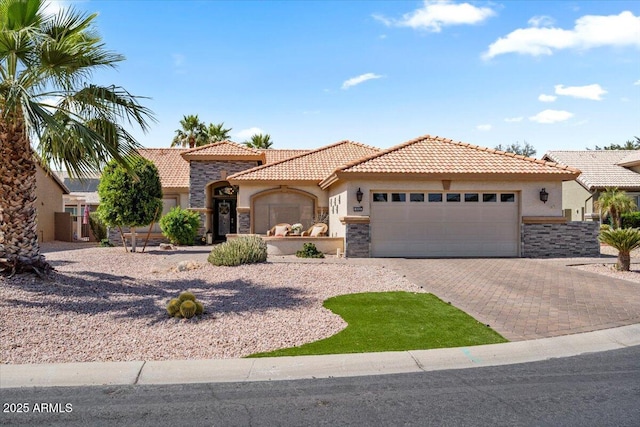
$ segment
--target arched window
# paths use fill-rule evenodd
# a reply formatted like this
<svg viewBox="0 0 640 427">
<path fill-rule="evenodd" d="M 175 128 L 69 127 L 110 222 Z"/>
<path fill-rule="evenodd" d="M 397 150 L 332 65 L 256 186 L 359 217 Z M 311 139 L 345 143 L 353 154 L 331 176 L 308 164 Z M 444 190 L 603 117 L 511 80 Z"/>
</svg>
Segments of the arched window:
<svg viewBox="0 0 640 427">
<path fill-rule="evenodd" d="M 305 192 L 288 189 L 289 190 L 279 190 L 270 192 L 256 196 L 253 201 L 253 219 L 254 233 L 264 234 L 272 227 L 280 223 L 301 223 L 305 228 L 311 226 L 313 222 L 315 207 L 315 198 L 311 195 Z"/>
</svg>

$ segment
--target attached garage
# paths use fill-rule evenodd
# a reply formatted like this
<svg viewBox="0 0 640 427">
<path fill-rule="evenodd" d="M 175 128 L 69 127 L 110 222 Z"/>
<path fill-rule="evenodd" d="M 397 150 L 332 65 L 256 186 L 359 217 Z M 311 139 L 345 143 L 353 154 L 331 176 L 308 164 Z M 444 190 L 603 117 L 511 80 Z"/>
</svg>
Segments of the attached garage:
<svg viewBox="0 0 640 427">
<path fill-rule="evenodd" d="M 518 256 L 519 240 L 519 198 L 516 192 L 465 192 L 457 191 L 453 192 L 414 191 L 410 192 L 372 191 L 370 195 L 371 217 L 370 223 L 371 243 L 371 256 L 376 257 L 511 257 Z"/>
</svg>

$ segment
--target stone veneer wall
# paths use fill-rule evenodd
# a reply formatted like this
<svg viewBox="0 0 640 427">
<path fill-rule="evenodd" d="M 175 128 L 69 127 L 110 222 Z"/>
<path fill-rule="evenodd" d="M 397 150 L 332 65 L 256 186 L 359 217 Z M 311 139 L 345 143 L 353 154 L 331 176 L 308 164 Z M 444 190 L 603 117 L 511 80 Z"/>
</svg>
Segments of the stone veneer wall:
<svg viewBox="0 0 640 427">
<path fill-rule="evenodd" d="M 522 224 L 521 233 L 521 256 L 525 258 L 577 257 L 600 257 L 600 245 L 597 239 L 600 224 L 596 222 L 569 222 L 564 224 Z"/>
<path fill-rule="evenodd" d="M 190 182 L 189 207 L 194 208 L 205 208 L 205 186 L 212 181 L 221 181 L 227 178 L 222 177 L 222 171 L 226 171 L 227 176 L 239 172 L 249 169 L 258 165 L 258 161 L 200 161 L 190 160 Z"/>
<path fill-rule="evenodd" d="M 240 234 L 248 234 L 251 232 L 250 227 L 250 214 L 249 212 L 243 213 L 245 212 L 238 212 L 238 222 L 237 233 Z"/>
<path fill-rule="evenodd" d="M 370 257 L 370 223 L 346 223 L 345 250 L 345 257 L 366 258 Z"/>
</svg>

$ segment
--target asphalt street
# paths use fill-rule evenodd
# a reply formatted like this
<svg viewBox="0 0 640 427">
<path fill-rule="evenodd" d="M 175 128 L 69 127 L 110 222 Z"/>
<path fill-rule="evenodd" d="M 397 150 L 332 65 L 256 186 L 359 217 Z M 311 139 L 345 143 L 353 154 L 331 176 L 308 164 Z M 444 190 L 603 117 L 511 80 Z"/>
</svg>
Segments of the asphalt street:
<svg viewBox="0 0 640 427">
<path fill-rule="evenodd" d="M 210 426 L 299 426 L 313 425 L 394 426 L 402 425 L 435 426 L 640 426 L 640 345 L 623 349 L 530 363 L 479 368 L 387 375 L 288 381 L 159 385 L 29 388 L 0 389 L 1 425 L 104 426 L 166 426 L 187 425 Z M 22 403 L 23 413 L 16 412 Z"/>
</svg>

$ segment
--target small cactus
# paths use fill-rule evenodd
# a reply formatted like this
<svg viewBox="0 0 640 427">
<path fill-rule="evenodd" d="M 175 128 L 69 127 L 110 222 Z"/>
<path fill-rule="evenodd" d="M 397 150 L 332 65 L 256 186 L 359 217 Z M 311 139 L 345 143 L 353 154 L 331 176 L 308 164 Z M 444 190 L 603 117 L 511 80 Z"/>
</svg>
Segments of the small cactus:
<svg viewBox="0 0 640 427">
<path fill-rule="evenodd" d="M 196 310 L 195 314 L 198 315 L 202 315 L 204 311 L 204 306 L 201 302 L 196 300 L 195 302 L 196 306 Z"/>
<path fill-rule="evenodd" d="M 180 306 L 180 312 L 185 318 L 189 319 L 193 317 L 196 313 L 197 307 L 195 302 L 190 300 L 185 300 L 187 301 L 182 302 Z"/>
<path fill-rule="evenodd" d="M 177 313 L 179 313 L 180 307 L 180 303 L 178 299 L 175 298 L 170 300 L 166 307 L 168 314 L 172 317 Z"/>
<path fill-rule="evenodd" d="M 179 295 L 178 299 L 180 303 L 183 303 L 185 301 L 196 301 L 196 298 L 194 294 L 190 292 L 183 292 Z"/>
</svg>

